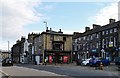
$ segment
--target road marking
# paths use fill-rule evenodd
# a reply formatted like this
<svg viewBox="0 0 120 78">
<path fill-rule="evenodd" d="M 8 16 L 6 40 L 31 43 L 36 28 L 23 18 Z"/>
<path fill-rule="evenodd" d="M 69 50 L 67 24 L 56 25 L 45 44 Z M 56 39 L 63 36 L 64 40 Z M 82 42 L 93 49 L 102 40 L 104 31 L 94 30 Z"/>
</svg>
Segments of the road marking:
<svg viewBox="0 0 120 78">
<path fill-rule="evenodd" d="M 11 76 L 10 75 L 6 73 L 1 70 L 0 71 L 0 72 L 9 78 L 11 78 Z"/>
</svg>

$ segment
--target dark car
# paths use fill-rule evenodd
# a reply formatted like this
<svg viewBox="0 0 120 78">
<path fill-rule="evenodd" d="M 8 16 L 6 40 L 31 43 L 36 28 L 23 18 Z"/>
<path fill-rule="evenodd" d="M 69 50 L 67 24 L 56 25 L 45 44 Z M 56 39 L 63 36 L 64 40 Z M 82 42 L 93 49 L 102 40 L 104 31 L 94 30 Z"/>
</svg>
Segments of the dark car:
<svg viewBox="0 0 120 78">
<path fill-rule="evenodd" d="M 89 65 L 92 66 L 96 66 L 97 64 L 98 58 L 92 58 L 91 60 L 90 58 Z"/>
<path fill-rule="evenodd" d="M 81 63 L 85 60 L 81 59 L 77 59 L 76 61 L 76 65 L 81 65 Z"/>
<path fill-rule="evenodd" d="M 2 62 L 2 66 L 13 66 L 13 64 L 12 59 L 6 58 L 7 59 L 3 59 Z"/>
<path fill-rule="evenodd" d="M 102 58 L 98 59 L 100 60 L 99 63 L 102 62 L 103 65 L 106 66 L 110 65 L 110 63 L 109 59 Z"/>
<path fill-rule="evenodd" d="M 115 60 L 115 65 L 120 65 L 120 57 L 116 57 Z"/>
<path fill-rule="evenodd" d="M 105 67 L 106 66 L 110 65 L 110 61 L 108 59 L 102 58 L 92 58 L 89 62 L 90 66 L 99 66 L 102 61 L 102 63 Z"/>
</svg>

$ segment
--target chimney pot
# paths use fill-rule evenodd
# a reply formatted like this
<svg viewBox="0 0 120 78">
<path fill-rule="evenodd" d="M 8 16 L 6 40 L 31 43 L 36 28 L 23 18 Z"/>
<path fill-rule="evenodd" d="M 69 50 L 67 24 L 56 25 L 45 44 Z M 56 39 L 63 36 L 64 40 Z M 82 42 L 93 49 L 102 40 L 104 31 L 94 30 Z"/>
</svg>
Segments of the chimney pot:
<svg viewBox="0 0 120 78">
<path fill-rule="evenodd" d="M 85 27 L 85 31 L 89 31 L 90 29 L 90 27 Z"/>
<path fill-rule="evenodd" d="M 50 31 L 52 31 L 52 28 L 50 28 Z"/>
<path fill-rule="evenodd" d="M 98 28 L 96 27 L 100 27 L 100 25 L 94 24 L 93 25 L 93 29 Z"/>
<path fill-rule="evenodd" d="M 109 19 L 109 24 L 116 22 L 115 21 L 115 19 Z"/>
<path fill-rule="evenodd" d="M 45 29 L 48 30 L 48 27 Z"/>
<path fill-rule="evenodd" d="M 61 29 L 59 29 L 60 31 L 61 33 Z"/>
</svg>

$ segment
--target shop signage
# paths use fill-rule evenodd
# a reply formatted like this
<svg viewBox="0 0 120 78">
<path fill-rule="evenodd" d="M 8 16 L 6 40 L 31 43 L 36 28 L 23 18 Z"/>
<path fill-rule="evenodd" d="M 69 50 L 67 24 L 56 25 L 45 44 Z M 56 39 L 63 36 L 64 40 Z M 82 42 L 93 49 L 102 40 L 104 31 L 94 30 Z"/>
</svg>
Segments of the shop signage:
<svg viewBox="0 0 120 78">
<path fill-rule="evenodd" d="M 96 49 L 93 49 L 92 52 L 96 52 Z"/>
</svg>

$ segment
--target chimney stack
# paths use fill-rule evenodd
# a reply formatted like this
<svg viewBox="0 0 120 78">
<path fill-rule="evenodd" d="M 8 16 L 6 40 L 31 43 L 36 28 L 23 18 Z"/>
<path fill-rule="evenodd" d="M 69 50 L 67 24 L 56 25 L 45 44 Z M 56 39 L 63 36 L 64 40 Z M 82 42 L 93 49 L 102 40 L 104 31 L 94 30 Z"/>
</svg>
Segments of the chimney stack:
<svg viewBox="0 0 120 78">
<path fill-rule="evenodd" d="M 98 28 L 96 27 L 100 27 L 100 25 L 94 24 L 93 25 L 93 29 Z"/>
<path fill-rule="evenodd" d="M 46 27 L 46 32 L 48 32 L 48 27 Z"/>
<path fill-rule="evenodd" d="M 50 28 L 50 31 L 52 31 L 52 28 Z"/>
<path fill-rule="evenodd" d="M 17 40 L 16 43 L 19 43 L 21 41 Z"/>
<path fill-rule="evenodd" d="M 115 19 L 109 19 L 109 24 L 116 22 L 115 21 Z"/>
<path fill-rule="evenodd" d="M 90 30 L 90 27 L 85 27 L 85 30 L 86 32 Z"/>
<path fill-rule="evenodd" d="M 61 32 L 61 29 L 58 30 Z"/>
<path fill-rule="evenodd" d="M 48 27 L 46 27 L 46 30 L 48 30 Z"/>
<path fill-rule="evenodd" d="M 21 38 L 21 41 L 25 41 L 25 37 L 23 35 Z"/>
</svg>

